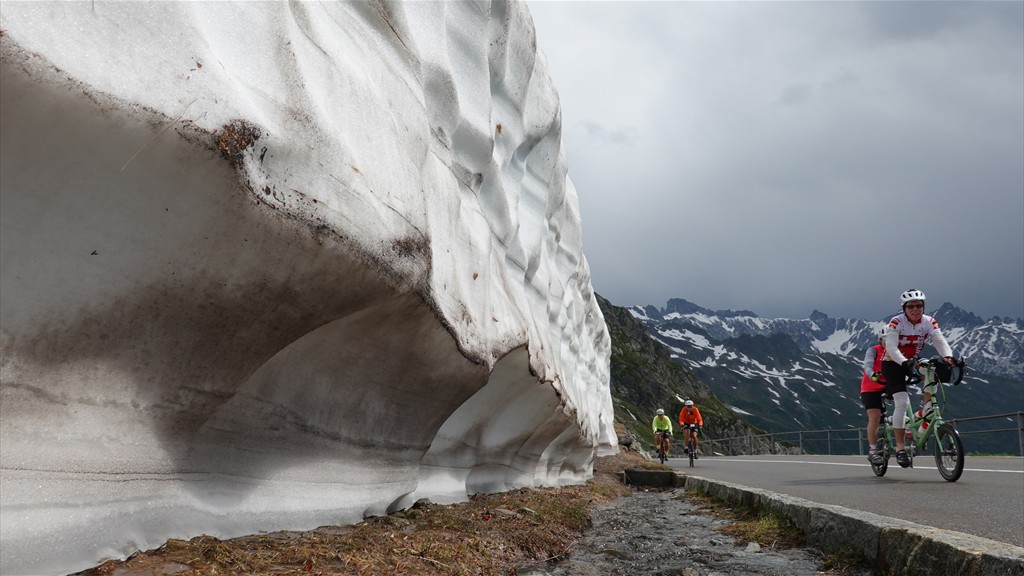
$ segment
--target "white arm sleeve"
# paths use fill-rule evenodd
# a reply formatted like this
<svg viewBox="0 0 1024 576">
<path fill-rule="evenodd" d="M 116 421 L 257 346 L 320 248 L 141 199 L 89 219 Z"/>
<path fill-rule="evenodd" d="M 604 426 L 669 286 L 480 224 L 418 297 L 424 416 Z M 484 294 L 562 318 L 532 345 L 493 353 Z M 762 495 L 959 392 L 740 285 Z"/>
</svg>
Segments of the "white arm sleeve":
<svg viewBox="0 0 1024 576">
<path fill-rule="evenodd" d="M 935 329 L 930 334 L 930 339 L 931 343 L 942 357 L 949 357 L 954 356 L 950 346 L 946 340 L 940 329 Z"/>
<path fill-rule="evenodd" d="M 874 346 L 871 346 L 867 351 L 864 358 L 863 363 L 863 372 L 869 376 L 872 376 L 874 363 L 876 356 L 876 350 Z"/>
</svg>

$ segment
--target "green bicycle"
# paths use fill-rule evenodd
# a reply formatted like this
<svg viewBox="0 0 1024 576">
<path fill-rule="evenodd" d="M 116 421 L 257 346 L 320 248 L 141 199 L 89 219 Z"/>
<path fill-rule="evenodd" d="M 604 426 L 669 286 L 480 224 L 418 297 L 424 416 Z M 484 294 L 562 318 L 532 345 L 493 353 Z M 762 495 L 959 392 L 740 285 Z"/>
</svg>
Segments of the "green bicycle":
<svg viewBox="0 0 1024 576">
<path fill-rule="evenodd" d="M 913 456 L 917 453 L 924 453 L 929 440 L 934 436 L 934 457 L 939 474 L 949 482 L 956 482 L 963 472 L 965 455 L 962 440 L 954 425 L 943 421 L 940 410 L 945 401 L 945 387 L 938 384 L 960 385 L 965 371 L 965 360 L 961 359 L 951 366 L 938 357 L 916 363 L 914 383 L 920 382 L 923 390 L 931 393 L 932 411 L 928 414 L 920 416 L 912 410 L 912 405 L 908 405 L 905 446 L 913 468 Z M 883 457 L 877 462 L 870 463 L 874 474 L 880 477 L 886 473 L 890 457 L 896 452 L 892 422 L 892 418 L 886 415 L 887 401 L 883 406 L 883 417 L 878 440 L 878 451 Z"/>
</svg>

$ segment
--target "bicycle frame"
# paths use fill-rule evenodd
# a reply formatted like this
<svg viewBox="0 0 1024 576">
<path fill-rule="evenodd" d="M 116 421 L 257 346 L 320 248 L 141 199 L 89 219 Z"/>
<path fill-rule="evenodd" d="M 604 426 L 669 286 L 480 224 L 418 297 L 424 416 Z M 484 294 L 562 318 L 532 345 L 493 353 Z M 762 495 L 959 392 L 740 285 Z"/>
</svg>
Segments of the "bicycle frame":
<svg viewBox="0 0 1024 576">
<path fill-rule="evenodd" d="M 660 431 L 655 434 L 655 445 L 658 456 L 662 463 L 668 459 L 671 440 L 671 436 L 663 434 Z"/>
<path fill-rule="evenodd" d="M 680 428 L 683 434 L 683 445 L 685 448 L 688 458 L 690 467 L 694 467 L 696 441 L 692 435 L 697 428 L 697 424 L 684 424 L 680 426 Z"/>
<path fill-rule="evenodd" d="M 905 434 L 910 436 L 905 443 L 908 451 L 913 457 L 913 452 L 923 452 L 927 446 L 927 442 L 937 428 L 944 423 L 941 414 L 941 408 L 945 401 L 945 391 L 943 386 L 937 386 L 935 379 L 935 367 L 926 365 L 922 365 L 919 369 L 922 378 L 921 382 L 923 391 L 931 393 L 932 410 L 930 414 L 922 418 L 918 418 L 912 402 L 907 404 L 906 430 Z M 886 413 L 883 420 L 884 430 L 884 436 L 891 446 L 895 447 L 895 435 L 891 417 Z M 923 433 L 918 431 L 923 422 L 928 422 L 928 426 Z M 888 408 L 889 402 L 884 406 Z"/>
<path fill-rule="evenodd" d="M 911 459 L 911 467 L 915 453 L 924 452 L 930 439 L 934 436 L 934 454 L 940 474 L 948 481 L 956 481 L 961 475 L 964 465 L 964 451 L 962 442 L 953 424 L 945 422 L 942 416 L 942 408 L 946 400 L 946 386 L 941 386 L 937 374 L 937 368 L 943 360 L 936 358 L 917 363 L 915 370 L 919 380 L 910 383 L 921 382 L 923 392 L 930 392 L 932 408 L 929 414 L 918 417 L 910 403 L 907 408 L 906 436 L 905 447 Z M 884 415 L 884 421 L 880 424 L 879 447 L 882 453 L 882 462 L 872 462 L 872 469 L 876 476 L 883 476 L 888 468 L 888 461 L 896 450 L 894 429 L 891 416 Z M 958 385 L 962 380 L 966 363 L 962 360 L 954 365 L 959 368 L 956 378 L 952 385 Z M 922 432 L 918 429 L 926 422 L 927 426 Z M 883 409 L 887 408 L 888 403 L 884 403 Z"/>
</svg>

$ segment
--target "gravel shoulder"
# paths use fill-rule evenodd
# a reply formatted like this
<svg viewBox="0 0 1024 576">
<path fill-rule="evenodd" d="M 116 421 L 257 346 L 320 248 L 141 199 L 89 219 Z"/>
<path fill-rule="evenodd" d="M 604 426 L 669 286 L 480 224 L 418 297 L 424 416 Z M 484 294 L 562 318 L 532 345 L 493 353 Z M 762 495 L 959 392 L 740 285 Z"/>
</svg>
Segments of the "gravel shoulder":
<svg viewBox="0 0 1024 576">
<path fill-rule="evenodd" d="M 592 512 L 593 525 L 573 548 L 569 556 L 556 564 L 522 566 L 514 573 L 520 576 L 591 576 L 643 574 L 693 576 L 753 575 L 808 576 L 824 574 L 869 575 L 870 570 L 847 567 L 836 571 L 823 571 L 823 557 L 815 550 L 805 547 L 790 548 L 765 546 L 755 542 L 742 543 L 721 531 L 733 522 L 709 513 L 681 490 L 653 491 L 635 493 L 601 506 Z"/>
</svg>

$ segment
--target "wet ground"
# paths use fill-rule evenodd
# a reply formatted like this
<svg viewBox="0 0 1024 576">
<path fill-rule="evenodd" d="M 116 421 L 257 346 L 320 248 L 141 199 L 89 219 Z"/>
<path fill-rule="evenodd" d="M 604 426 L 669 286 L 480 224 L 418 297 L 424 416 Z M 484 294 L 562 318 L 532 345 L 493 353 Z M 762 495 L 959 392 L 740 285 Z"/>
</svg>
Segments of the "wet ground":
<svg viewBox="0 0 1024 576">
<path fill-rule="evenodd" d="M 620 498 L 598 509 L 593 515 L 593 526 L 568 557 L 556 564 L 522 566 L 516 571 L 517 576 L 591 576 L 630 575 L 679 576 L 720 576 L 745 575 L 812 576 L 827 573 L 820 571 L 822 556 L 810 548 L 782 549 L 762 547 L 755 543 L 740 545 L 731 537 L 717 532 L 716 528 L 726 525 L 729 521 L 699 513 L 696 506 L 687 502 L 681 490 L 640 492 L 628 497 Z M 870 575 L 869 570 L 858 572 L 843 572 L 850 576 Z"/>
</svg>

